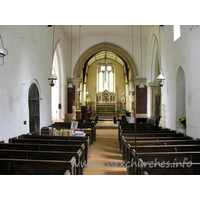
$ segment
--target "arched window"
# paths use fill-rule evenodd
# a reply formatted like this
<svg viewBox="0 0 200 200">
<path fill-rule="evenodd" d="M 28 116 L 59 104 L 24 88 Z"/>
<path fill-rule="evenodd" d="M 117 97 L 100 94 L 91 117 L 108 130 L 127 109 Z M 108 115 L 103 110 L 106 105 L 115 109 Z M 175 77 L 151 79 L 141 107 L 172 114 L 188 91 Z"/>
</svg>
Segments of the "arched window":
<svg viewBox="0 0 200 200">
<path fill-rule="evenodd" d="M 103 92 L 104 90 L 108 90 L 110 92 L 114 92 L 114 70 L 113 66 L 109 66 L 105 67 L 106 66 L 100 66 L 98 72 L 98 81 L 99 79 L 98 84 L 99 92 Z"/>
</svg>

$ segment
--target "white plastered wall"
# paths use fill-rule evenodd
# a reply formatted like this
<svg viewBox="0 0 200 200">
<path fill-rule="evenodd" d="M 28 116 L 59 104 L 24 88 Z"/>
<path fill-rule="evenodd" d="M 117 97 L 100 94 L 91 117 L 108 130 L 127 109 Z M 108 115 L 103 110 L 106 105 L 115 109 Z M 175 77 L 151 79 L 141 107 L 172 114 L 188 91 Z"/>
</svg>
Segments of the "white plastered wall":
<svg viewBox="0 0 200 200">
<path fill-rule="evenodd" d="M 51 91 L 48 79 L 52 65 L 52 28 L 45 26 L 0 26 L 0 33 L 3 39 L 4 46 L 8 50 L 9 54 L 4 58 L 5 64 L 0 67 L 0 89 L 1 93 L 0 106 L 0 140 L 7 142 L 9 138 L 24 134 L 29 132 L 29 121 L 28 98 L 28 93 L 30 85 L 34 82 L 36 82 L 40 93 L 40 127 L 51 125 L 51 97 L 50 93 Z M 59 28 L 56 41 L 60 36 L 62 39 L 62 51 L 68 52 L 65 50 L 66 40 L 64 34 L 62 34 L 62 29 Z M 67 66 L 68 64 L 66 59 L 67 55 L 63 60 L 63 65 Z"/>
</svg>

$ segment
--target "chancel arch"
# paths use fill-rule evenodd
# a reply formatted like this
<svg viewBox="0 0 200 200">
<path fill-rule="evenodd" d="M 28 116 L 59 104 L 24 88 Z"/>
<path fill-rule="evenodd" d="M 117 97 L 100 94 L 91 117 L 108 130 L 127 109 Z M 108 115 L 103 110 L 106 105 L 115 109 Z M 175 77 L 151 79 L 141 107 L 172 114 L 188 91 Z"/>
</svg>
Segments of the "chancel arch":
<svg viewBox="0 0 200 200">
<path fill-rule="evenodd" d="M 105 62 L 105 55 L 107 56 L 108 62 L 113 62 L 114 64 L 112 68 L 113 70 L 113 94 L 108 94 L 112 96 L 112 103 L 114 97 L 116 105 L 115 110 L 123 106 L 125 108 L 130 108 L 129 101 L 129 95 L 128 91 L 135 87 L 133 79 L 138 75 L 138 71 L 135 63 L 131 55 L 122 48 L 114 44 L 105 42 L 93 46 L 86 50 L 80 57 L 75 66 L 73 76 L 74 74 L 74 78 L 80 78 L 82 82 L 80 85 L 81 89 L 80 101 L 81 101 L 83 106 L 86 102 L 86 93 L 91 85 L 88 81 L 95 78 L 95 82 L 96 86 L 93 89 L 93 91 L 89 91 L 90 95 L 93 95 L 92 99 L 93 103 L 93 107 L 96 111 L 96 105 L 98 101 L 97 96 L 96 96 L 99 91 L 98 81 L 98 73 L 99 67 L 97 67 L 99 62 Z M 90 73 L 87 68 L 91 65 L 91 61 L 96 67 L 92 75 L 90 66 Z M 126 102 L 121 103 L 122 94 L 126 95 Z M 117 82 L 118 84 L 121 79 L 121 86 L 117 88 Z M 118 68 L 118 72 L 114 71 Z"/>
<path fill-rule="evenodd" d="M 86 63 L 96 54 L 99 52 L 104 51 L 108 51 L 113 52 L 123 59 L 130 71 L 133 77 L 139 76 L 138 75 L 138 70 L 134 61 L 129 53 L 125 50 L 119 46 L 111 43 L 104 42 L 95 45 L 89 48 L 81 55 L 80 56 L 76 63 L 73 74 L 73 77 L 78 78 L 80 78 L 81 72 Z"/>
</svg>

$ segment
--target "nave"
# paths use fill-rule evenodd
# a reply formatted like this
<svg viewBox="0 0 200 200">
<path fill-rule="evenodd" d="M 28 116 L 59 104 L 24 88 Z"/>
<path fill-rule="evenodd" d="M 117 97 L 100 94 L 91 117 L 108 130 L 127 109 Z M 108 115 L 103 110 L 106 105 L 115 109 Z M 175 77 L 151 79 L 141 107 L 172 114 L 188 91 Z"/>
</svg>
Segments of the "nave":
<svg viewBox="0 0 200 200">
<path fill-rule="evenodd" d="M 85 122 L 74 122 L 57 122 L 46 128 L 41 130 L 41 135 L 28 134 L 22 134 L 17 137 L 10 138 L 8 143 L 0 142 L 0 174 L 5 175 L 127 175 L 200 175 L 200 140 L 195 140 L 191 137 L 174 131 L 169 129 L 164 129 L 148 123 L 140 124 L 118 122 L 115 126 L 112 121 Z M 77 124 L 76 129 L 68 129 L 75 123 Z M 53 134 L 51 131 L 53 127 Z"/>
<path fill-rule="evenodd" d="M 84 175 L 126 175 L 125 169 L 123 165 L 122 164 L 123 162 L 119 153 L 118 143 L 117 138 L 118 131 L 119 130 L 114 127 L 112 129 L 113 123 L 113 121 L 99 121 L 97 125 L 96 136 L 96 141 L 93 146 L 90 146 L 90 153 L 89 164 L 87 168 L 85 170 Z"/>
</svg>

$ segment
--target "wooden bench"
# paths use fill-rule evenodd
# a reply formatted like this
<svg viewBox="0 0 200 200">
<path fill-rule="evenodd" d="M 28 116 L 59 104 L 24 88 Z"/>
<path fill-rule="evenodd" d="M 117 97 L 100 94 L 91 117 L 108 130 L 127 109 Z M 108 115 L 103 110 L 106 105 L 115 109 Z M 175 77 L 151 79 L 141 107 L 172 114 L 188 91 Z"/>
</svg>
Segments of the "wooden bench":
<svg viewBox="0 0 200 200">
<path fill-rule="evenodd" d="M 0 158 L 0 174 L 3 175 L 62 175 L 71 173 L 71 175 L 75 175 L 76 168 L 75 167 L 75 157 L 74 157 L 69 161 L 59 161 L 39 160 L 34 160 L 22 159 Z M 66 171 L 69 170 L 69 172 Z"/>
<path fill-rule="evenodd" d="M 164 140 L 160 141 L 137 141 L 137 147 L 141 146 L 156 145 L 176 145 L 193 144 L 200 144 L 200 141 L 194 140 Z M 133 149 L 135 149 L 135 141 L 133 142 L 129 142 L 125 148 L 124 154 L 123 157 L 125 162 L 127 162 L 128 159 L 131 151 Z"/>
<path fill-rule="evenodd" d="M 86 161 L 88 164 L 89 158 L 89 139 L 85 141 L 83 140 L 62 140 L 54 139 L 56 140 L 52 139 L 38 139 L 22 138 L 10 138 L 9 141 L 9 143 L 24 143 L 41 144 L 49 144 L 66 145 L 80 145 L 84 144 L 85 146 L 85 152 L 84 150 L 85 154 Z"/>
<path fill-rule="evenodd" d="M 141 165 L 141 166 L 136 162 L 141 158 L 144 163 L 145 164 L 152 164 L 152 167 L 156 167 L 156 165 L 157 165 L 162 168 L 163 163 L 165 168 L 167 166 L 164 164 L 173 163 L 177 167 L 179 163 L 187 163 L 188 165 L 192 165 L 192 163 L 200 163 L 200 151 L 198 152 L 157 152 L 139 153 L 133 153 L 133 162 L 135 163 L 132 167 L 134 168 L 130 168 L 130 173 L 133 174 L 141 174 L 139 171 L 140 167 L 143 167 L 146 165 Z"/>
<path fill-rule="evenodd" d="M 143 146 L 138 146 L 137 149 L 137 153 L 156 153 L 156 152 L 160 153 L 167 152 L 167 153 L 174 152 L 193 152 L 200 151 L 200 144 L 195 144 L 193 145 L 161 145 Z M 128 151 L 127 160 L 127 162 L 130 163 L 134 160 L 135 160 L 135 155 L 136 153 L 134 148 L 130 151 L 132 152 Z M 131 174 L 131 168 L 127 168 L 128 175 L 129 174 Z"/>
<path fill-rule="evenodd" d="M 159 132 L 157 133 L 137 133 L 136 136 L 137 138 L 142 137 L 183 137 L 183 134 L 175 133 L 170 133 L 172 132 L 166 133 Z M 135 133 L 125 133 L 120 136 L 123 137 L 121 136 L 127 137 L 132 137 L 134 141 L 135 139 Z M 120 137 L 120 141 L 119 143 L 120 147 L 122 145 L 122 141 Z"/>
<path fill-rule="evenodd" d="M 122 124 L 118 124 L 118 135 L 120 139 L 120 132 L 123 131 L 131 131 L 131 129 L 133 133 L 134 132 L 135 124 L 133 123 L 120 123 Z M 161 127 L 157 127 L 151 124 L 141 124 L 143 125 L 137 124 L 137 130 L 142 130 L 140 129 L 145 130 L 143 129 L 148 130 L 162 130 L 162 128 Z M 169 130 L 168 128 L 167 130 Z"/>
<path fill-rule="evenodd" d="M 76 175 L 83 175 L 83 168 L 81 165 L 81 156 L 82 152 L 80 149 L 76 152 L 67 152 L 49 151 L 39 151 L 21 150 L 4 149 L 0 149 L 0 158 L 7 158 L 18 159 L 22 159 L 41 160 L 54 160 L 65 161 L 69 161 L 73 158 L 71 157 L 75 157 L 76 161 Z"/>
<path fill-rule="evenodd" d="M 83 164 L 84 162 L 84 166 L 86 166 L 87 162 L 85 155 L 85 146 L 84 144 L 80 145 L 63 145 L 45 144 L 36 144 L 18 143 L 2 143 L 4 144 L 0 144 L 0 149 L 5 149 L 22 150 L 39 151 L 47 151 L 70 152 L 77 152 L 81 151 L 82 153 L 80 159 Z"/>
<path fill-rule="evenodd" d="M 138 138 L 139 136 L 142 137 L 146 137 L 151 136 L 149 137 L 156 136 L 162 136 L 161 134 L 166 137 L 167 136 L 174 137 L 179 136 L 183 136 L 183 134 L 179 133 L 174 132 L 176 131 L 164 130 L 153 130 L 149 131 L 140 131 L 142 132 L 137 131 Z M 129 131 L 121 131 L 120 134 L 119 143 L 121 143 L 121 137 L 124 136 L 130 136 L 130 137 L 135 135 L 135 133 L 132 129 L 132 132 L 131 130 Z"/>
<path fill-rule="evenodd" d="M 81 137 L 77 136 L 58 136 L 42 135 L 35 135 L 25 134 L 21 134 L 23 135 L 19 135 L 18 138 L 22 139 L 20 138 L 36 139 L 46 139 L 61 140 L 70 140 L 68 141 L 75 140 L 80 140 L 85 142 L 86 149 L 88 149 L 88 157 L 89 155 L 89 143 L 88 145 L 89 138 L 88 136 L 84 137 L 80 136 Z M 89 156 L 87 159 L 89 160 Z"/>
<path fill-rule="evenodd" d="M 157 136 L 159 137 L 137 137 L 137 141 L 143 141 L 148 140 L 150 141 L 155 140 L 159 141 L 168 140 L 182 140 L 182 139 L 186 140 L 190 140 L 192 138 L 187 136 L 183 137 L 161 137 Z M 127 144 L 130 142 L 134 142 L 134 137 L 136 136 L 132 137 L 126 136 L 122 136 L 121 139 L 120 151 L 122 155 L 124 155 L 125 149 L 126 147 L 127 149 Z"/>
<path fill-rule="evenodd" d="M 161 167 L 157 165 L 156 164 L 156 163 L 145 164 L 142 160 L 143 159 L 139 159 L 138 164 L 140 166 L 145 166 L 139 168 L 139 174 L 141 175 L 145 174 L 154 175 L 200 175 L 200 163 L 191 163 L 193 164 L 189 167 L 188 168 L 188 164 L 184 163 L 180 163 L 177 165 L 173 163 L 166 163 Z M 155 165 L 157 167 L 151 167 Z"/>
<path fill-rule="evenodd" d="M 146 137 L 148 140 L 148 138 L 161 137 L 183 137 L 183 134 L 171 133 L 137 133 L 136 136 L 137 138 Z M 126 133 L 122 135 L 120 141 L 119 146 L 122 147 L 123 145 L 123 138 L 125 138 L 132 137 L 134 141 L 135 139 L 135 134 L 133 133 Z M 121 148 L 120 151 L 120 153 L 124 153 L 122 152 L 123 150 L 123 148 Z"/>
</svg>

